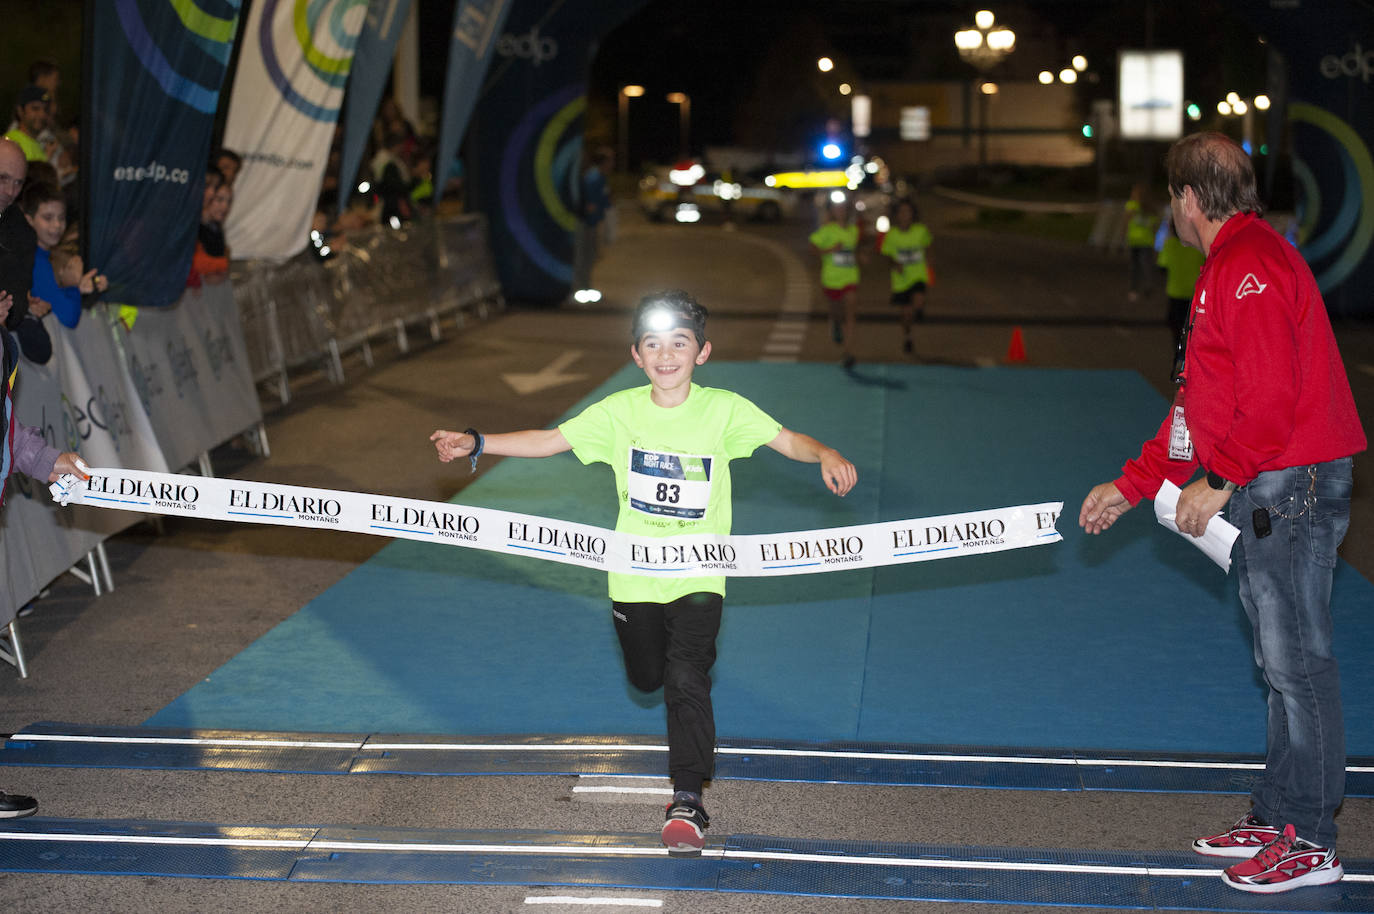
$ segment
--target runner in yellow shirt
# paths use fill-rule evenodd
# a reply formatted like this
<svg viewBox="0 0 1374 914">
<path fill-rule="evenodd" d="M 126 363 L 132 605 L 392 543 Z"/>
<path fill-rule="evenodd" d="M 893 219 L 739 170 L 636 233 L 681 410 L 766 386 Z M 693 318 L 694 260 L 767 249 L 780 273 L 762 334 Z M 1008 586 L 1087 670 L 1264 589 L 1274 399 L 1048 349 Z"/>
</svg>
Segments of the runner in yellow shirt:
<svg viewBox="0 0 1374 914">
<path fill-rule="evenodd" d="M 1178 236 L 1170 219 L 1166 236 L 1156 262 L 1165 271 L 1165 291 L 1168 302 L 1167 320 L 1174 337 L 1176 351 L 1179 349 L 1195 289 L 1206 256 L 1202 251 L 1184 244 Z"/>
<path fill-rule="evenodd" d="M 1161 222 L 1158 210 L 1144 185 L 1137 184 L 1133 187 L 1131 197 L 1124 206 L 1127 214 L 1126 239 L 1130 261 L 1129 285 L 1128 298 L 1133 302 L 1139 300 L 1141 294 L 1151 294 L 1156 286 L 1156 267 L 1155 236 Z"/>
<path fill-rule="evenodd" d="M 857 482 L 856 468 L 837 451 L 802 433 L 789 430 L 739 394 L 692 383 L 694 369 L 707 361 L 713 349 L 705 334 L 706 309 L 685 291 L 675 290 L 648 296 L 639 303 L 633 319 L 631 357 L 647 376 L 649 384 L 611 394 L 555 428 L 488 434 L 436 430 L 431 436 L 442 462 L 488 454 L 541 458 L 570 450 L 585 464 L 607 462 L 614 469 L 619 508 L 616 530 L 646 537 L 670 537 L 697 534 L 730 534 L 732 509 L 729 461 L 747 457 L 763 444 L 794 461 L 818 464 L 823 485 L 843 497 Z M 652 578 L 644 575 L 612 573 L 608 577 L 613 619 L 631 684 L 644 693 L 663 688 L 668 740 L 667 766 L 675 788 L 661 832 L 663 844 L 675 855 L 700 854 L 709 820 L 702 801 L 703 782 L 711 777 L 716 746 L 709 671 L 714 663 L 725 590 L 725 577 Z"/>
<path fill-rule="evenodd" d="M 851 348 L 855 330 L 860 259 L 865 256 L 860 251 L 861 227 L 853 221 L 849 201 L 842 197 L 838 200 L 832 199 L 827 209 L 828 219 L 809 238 L 812 249 L 821 259 L 821 286 L 830 306 L 832 338 L 842 347 L 842 357 L 845 368 L 851 368 L 856 361 Z"/>
<path fill-rule="evenodd" d="M 913 353 L 911 330 L 913 320 L 923 320 L 926 290 L 930 281 L 928 250 L 932 242 L 932 236 L 927 226 L 917 221 L 917 211 L 913 201 L 905 198 L 896 201 L 892 215 L 893 225 L 881 240 L 880 252 L 891 264 L 891 304 L 902 308 L 903 352 Z"/>
</svg>

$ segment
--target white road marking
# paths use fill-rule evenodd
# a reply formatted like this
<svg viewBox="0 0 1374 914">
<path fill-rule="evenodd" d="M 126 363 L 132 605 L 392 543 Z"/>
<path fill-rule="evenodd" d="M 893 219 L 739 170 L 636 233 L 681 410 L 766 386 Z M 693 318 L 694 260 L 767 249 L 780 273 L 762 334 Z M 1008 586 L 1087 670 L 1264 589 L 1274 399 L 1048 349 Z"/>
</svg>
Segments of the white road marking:
<svg viewBox="0 0 1374 914">
<path fill-rule="evenodd" d="M 554 904 L 563 905 L 611 906 L 661 908 L 664 902 L 660 899 L 640 898 L 624 898 L 593 896 L 527 896 L 523 902 L 528 905 Z"/>
</svg>

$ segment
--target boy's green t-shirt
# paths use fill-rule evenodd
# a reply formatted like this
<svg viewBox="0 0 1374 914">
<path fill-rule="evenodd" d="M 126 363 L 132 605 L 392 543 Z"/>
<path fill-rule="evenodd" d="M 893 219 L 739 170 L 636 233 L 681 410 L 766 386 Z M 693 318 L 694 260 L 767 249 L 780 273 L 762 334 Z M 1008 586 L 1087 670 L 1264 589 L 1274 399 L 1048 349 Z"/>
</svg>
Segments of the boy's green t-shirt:
<svg viewBox="0 0 1374 914">
<path fill-rule="evenodd" d="M 663 408 L 651 402 L 651 385 L 615 392 L 558 426 L 581 463 L 604 462 L 614 469 L 619 508 L 616 530 L 648 538 L 696 534 L 730 534 L 732 518 L 730 460 L 747 456 L 776 438 L 782 426 L 746 398 L 732 392 L 692 384 L 687 400 L 675 408 Z M 620 602 L 668 602 L 694 592 L 725 593 L 725 576 L 662 578 L 609 572 L 610 599 Z"/>
<path fill-rule="evenodd" d="M 847 226 L 831 221 L 823 224 L 809 236 L 809 241 L 822 251 L 821 280 L 824 289 L 841 289 L 858 284 L 860 275 L 857 259 L 857 251 L 859 240 L 859 226 L 853 223 Z M 839 244 L 840 250 L 833 251 L 827 250 Z"/>
<path fill-rule="evenodd" d="M 908 229 L 904 230 L 894 226 L 885 235 L 879 252 L 896 260 L 902 267 L 890 271 L 892 292 L 903 292 L 918 282 L 929 282 L 925 251 L 932 244 L 932 236 L 926 225 L 914 222 Z"/>
</svg>

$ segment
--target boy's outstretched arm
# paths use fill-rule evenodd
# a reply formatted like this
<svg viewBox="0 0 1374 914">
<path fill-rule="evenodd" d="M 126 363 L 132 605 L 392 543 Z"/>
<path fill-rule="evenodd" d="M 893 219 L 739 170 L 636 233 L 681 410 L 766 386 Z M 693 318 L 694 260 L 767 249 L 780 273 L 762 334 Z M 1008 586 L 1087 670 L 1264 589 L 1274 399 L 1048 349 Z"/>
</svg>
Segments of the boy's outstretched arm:
<svg viewBox="0 0 1374 914">
<path fill-rule="evenodd" d="M 538 457 L 547 457 L 570 450 L 571 446 L 558 428 L 548 429 L 534 429 L 505 433 L 484 434 L 483 453 L 499 456 Z M 447 463 L 456 458 L 469 456 L 477 444 L 474 436 L 465 432 L 437 430 L 431 434 L 430 439 L 435 445 L 440 461 Z"/>
<path fill-rule="evenodd" d="M 840 496 L 847 494 L 857 482 L 857 472 L 854 466 L 837 451 L 802 433 L 783 428 L 768 446 L 788 458 L 804 463 L 820 463 L 823 481 L 831 491 Z"/>
</svg>

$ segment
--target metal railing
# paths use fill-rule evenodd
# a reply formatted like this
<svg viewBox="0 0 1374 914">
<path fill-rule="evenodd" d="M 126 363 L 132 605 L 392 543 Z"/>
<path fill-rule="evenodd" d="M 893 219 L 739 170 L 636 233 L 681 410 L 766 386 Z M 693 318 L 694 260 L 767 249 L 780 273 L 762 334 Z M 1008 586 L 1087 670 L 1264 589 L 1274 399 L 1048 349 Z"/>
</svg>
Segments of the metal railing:
<svg viewBox="0 0 1374 914">
<path fill-rule="evenodd" d="M 409 330 L 422 326 L 437 341 L 445 318 L 452 317 L 459 326 L 470 315 L 482 318 L 505 304 L 490 253 L 485 217 L 467 214 L 456 218 L 412 223 L 398 229 L 379 227 L 348 235 L 348 243 L 323 261 L 311 250 L 279 265 L 263 261 L 235 262 L 232 278 L 255 382 L 274 385 L 283 404 L 290 400 L 290 373 L 303 368 L 323 368 L 334 383 L 344 383 L 343 354 L 360 350 L 369 366 L 373 360 L 372 343 L 392 338 L 401 352 L 409 350 Z"/>
</svg>

